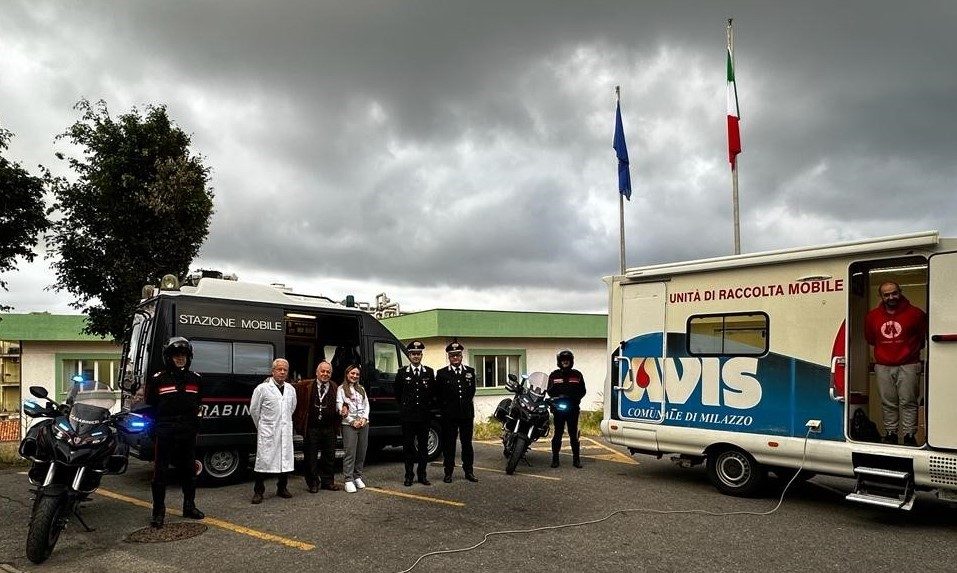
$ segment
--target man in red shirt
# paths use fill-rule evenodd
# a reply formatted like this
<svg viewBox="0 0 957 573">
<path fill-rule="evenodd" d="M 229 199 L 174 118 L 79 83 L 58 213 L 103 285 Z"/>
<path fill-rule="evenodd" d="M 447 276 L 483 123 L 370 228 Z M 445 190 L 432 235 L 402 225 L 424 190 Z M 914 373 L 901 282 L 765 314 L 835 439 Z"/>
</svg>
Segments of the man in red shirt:
<svg viewBox="0 0 957 573">
<path fill-rule="evenodd" d="M 884 443 L 898 444 L 898 427 L 903 430 L 903 445 L 915 446 L 918 417 L 918 401 L 921 366 L 920 353 L 925 344 L 927 331 L 927 316 L 922 310 L 912 305 L 902 294 L 900 286 L 894 282 L 885 282 L 878 287 L 882 303 L 867 314 L 865 324 L 865 337 L 870 345 L 874 346 L 875 371 L 881 400 L 883 423 L 885 432 Z"/>
</svg>

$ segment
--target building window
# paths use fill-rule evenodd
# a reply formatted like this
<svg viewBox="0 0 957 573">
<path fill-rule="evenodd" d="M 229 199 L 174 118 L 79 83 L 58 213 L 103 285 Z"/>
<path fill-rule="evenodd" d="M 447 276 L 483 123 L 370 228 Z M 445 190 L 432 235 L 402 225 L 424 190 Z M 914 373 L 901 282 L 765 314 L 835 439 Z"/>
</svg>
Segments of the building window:
<svg viewBox="0 0 957 573">
<path fill-rule="evenodd" d="M 72 382 L 73 378 L 78 375 L 82 377 L 84 381 L 94 381 L 109 385 L 111 387 L 115 387 L 118 370 L 118 360 L 112 359 L 92 359 L 63 360 L 63 379 Z"/>
<path fill-rule="evenodd" d="M 689 354 L 696 356 L 762 356 L 769 350 L 769 317 L 765 312 L 756 313 L 736 313 L 716 315 L 705 315 L 693 316 L 688 319 L 688 328 L 687 337 Z"/>
<path fill-rule="evenodd" d="M 477 387 L 482 388 L 504 387 L 508 374 L 519 375 L 521 367 L 521 354 L 475 354 L 473 360 L 474 367 L 477 375 Z"/>
<path fill-rule="evenodd" d="M 64 401 L 74 384 L 74 377 L 79 376 L 86 382 L 97 382 L 116 389 L 119 376 L 119 355 L 91 355 L 86 357 L 74 355 L 68 358 L 61 355 L 58 356 L 59 370 L 56 392 L 56 399 Z"/>
<path fill-rule="evenodd" d="M 4 341 L 0 341 L 0 417 L 18 411 L 20 407 L 20 348 L 18 344 Z"/>
</svg>

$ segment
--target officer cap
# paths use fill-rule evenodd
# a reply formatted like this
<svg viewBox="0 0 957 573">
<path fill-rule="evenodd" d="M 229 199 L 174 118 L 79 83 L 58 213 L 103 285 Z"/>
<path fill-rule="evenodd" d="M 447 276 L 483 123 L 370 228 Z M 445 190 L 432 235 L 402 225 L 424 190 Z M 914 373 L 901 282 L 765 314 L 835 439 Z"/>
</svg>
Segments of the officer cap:
<svg viewBox="0 0 957 573">
<path fill-rule="evenodd" d="M 409 343 L 406 348 L 408 352 L 423 352 L 425 348 L 425 344 L 420 341 L 416 340 Z"/>
<path fill-rule="evenodd" d="M 464 350 L 464 346 L 455 339 L 453 342 L 448 345 L 445 349 L 446 353 L 450 354 L 455 353 L 462 353 Z"/>
</svg>

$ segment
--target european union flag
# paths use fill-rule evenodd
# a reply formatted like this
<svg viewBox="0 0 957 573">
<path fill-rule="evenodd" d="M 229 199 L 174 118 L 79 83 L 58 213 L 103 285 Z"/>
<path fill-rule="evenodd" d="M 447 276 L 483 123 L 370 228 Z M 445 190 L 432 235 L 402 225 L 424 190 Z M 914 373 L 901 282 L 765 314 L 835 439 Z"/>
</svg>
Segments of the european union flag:
<svg viewBox="0 0 957 573">
<path fill-rule="evenodd" d="M 631 191 L 631 185 L 629 161 L 622 122 L 619 100 L 617 105 L 614 143 L 613 147 L 617 153 L 618 165 L 619 190 L 622 195 L 630 201 Z"/>
</svg>

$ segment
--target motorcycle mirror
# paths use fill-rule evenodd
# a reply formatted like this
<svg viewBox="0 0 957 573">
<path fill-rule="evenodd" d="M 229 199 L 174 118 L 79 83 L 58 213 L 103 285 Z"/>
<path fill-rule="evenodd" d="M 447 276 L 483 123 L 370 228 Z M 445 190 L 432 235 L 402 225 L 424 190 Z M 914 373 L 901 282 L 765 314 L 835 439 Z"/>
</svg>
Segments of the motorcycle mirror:
<svg viewBox="0 0 957 573">
<path fill-rule="evenodd" d="M 32 386 L 29 388 L 31 395 L 36 397 L 44 399 L 48 398 L 48 393 L 47 389 L 41 386 Z"/>
<path fill-rule="evenodd" d="M 511 373 L 508 374 L 508 379 L 512 381 L 513 382 L 518 382 L 518 379 L 516 375 Z"/>
</svg>

